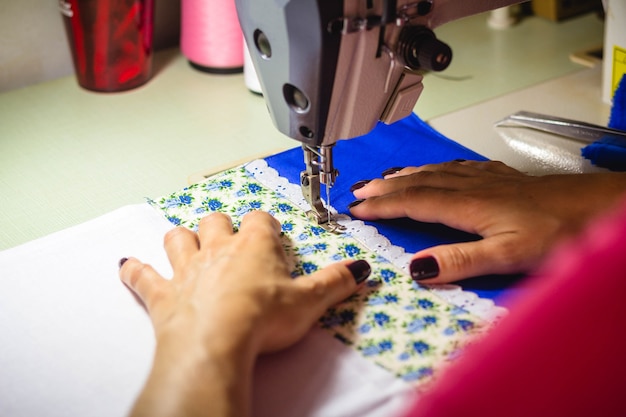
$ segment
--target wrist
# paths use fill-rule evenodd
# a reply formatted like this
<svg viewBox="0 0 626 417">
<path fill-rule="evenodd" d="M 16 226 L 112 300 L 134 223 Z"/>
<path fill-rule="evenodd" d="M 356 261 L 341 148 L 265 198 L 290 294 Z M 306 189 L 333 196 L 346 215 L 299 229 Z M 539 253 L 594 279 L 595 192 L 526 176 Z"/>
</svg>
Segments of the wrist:
<svg viewBox="0 0 626 417">
<path fill-rule="evenodd" d="M 155 355 L 155 363 L 163 363 L 174 372 L 178 369 L 183 379 L 197 379 L 199 383 L 205 381 L 207 377 L 213 377 L 218 374 L 227 381 L 231 378 L 231 371 L 238 375 L 250 373 L 257 355 L 252 342 L 252 337 L 245 329 L 246 325 L 238 327 L 234 326 L 227 327 L 221 326 L 202 331 L 188 330 L 172 332 L 163 332 L 157 336 L 157 345 Z"/>
<path fill-rule="evenodd" d="M 244 416 L 248 414 L 249 398 L 251 387 L 252 372 L 256 354 L 247 338 L 236 332 L 209 332 L 201 336 L 192 332 L 162 332 L 157 335 L 157 343 L 152 370 L 145 387 L 135 407 L 133 415 L 167 416 L 172 415 L 198 416 L 205 415 L 234 416 Z"/>
</svg>

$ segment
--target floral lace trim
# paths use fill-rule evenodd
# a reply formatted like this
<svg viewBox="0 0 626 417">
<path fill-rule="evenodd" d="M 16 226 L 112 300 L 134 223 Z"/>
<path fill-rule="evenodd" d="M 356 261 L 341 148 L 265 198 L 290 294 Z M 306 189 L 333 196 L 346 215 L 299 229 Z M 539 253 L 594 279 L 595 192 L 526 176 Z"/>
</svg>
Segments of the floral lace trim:
<svg viewBox="0 0 626 417">
<path fill-rule="evenodd" d="M 335 219 L 346 228 L 348 233 L 371 251 L 380 256 L 387 259 L 399 269 L 407 271 L 410 263 L 411 254 L 405 252 L 404 248 L 392 244 L 387 238 L 380 234 L 375 227 L 366 225 L 363 221 L 353 219 L 345 215 L 338 215 L 334 208 L 330 207 L 330 211 L 335 214 Z M 493 323 L 505 316 L 509 312 L 506 308 L 498 306 L 491 300 L 478 297 L 475 293 L 463 290 L 460 286 L 448 284 L 426 286 L 430 291 L 451 304 L 461 308 L 488 322 Z M 291 202 L 305 211 L 309 209 L 308 205 L 302 194 L 299 185 L 291 183 L 285 178 L 280 176 L 276 170 L 268 166 L 266 160 L 258 159 L 244 165 L 245 169 L 258 181 L 270 189 L 281 194 Z"/>
</svg>

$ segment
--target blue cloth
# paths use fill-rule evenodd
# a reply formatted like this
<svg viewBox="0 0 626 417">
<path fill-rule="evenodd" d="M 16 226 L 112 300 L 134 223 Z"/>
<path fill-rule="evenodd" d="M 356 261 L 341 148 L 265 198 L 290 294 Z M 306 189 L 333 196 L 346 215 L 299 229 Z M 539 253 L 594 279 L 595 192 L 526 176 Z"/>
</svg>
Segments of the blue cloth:
<svg viewBox="0 0 626 417">
<path fill-rule="evenodd" d="M 581 152 L 583 156 L 591 161 L 596 166 L 607 168 L 614 171 L 626 171 L 626 139 L 613 136 L 605 136 L 599 140 L 583 148 Z M 622 130 L 626 130 L 626 77 L 622 77 L 614 95 L 609 123 L 609 127 Z"/>
<path fill-rule="evenodd" d="M 372 132 L 361 137 L 345 141 L 339 141 L 334 148 L 334 162 L 340 174 L 336 184 L 331 191 L 331 203 L 340 213 L 349 214 L 346 206 L 355 200 L 349 189 L 358 180 L 380 178 L 383 171 L 393 167 L 418 166 L 423 164 L 444 162 L 456 159 L 477 160 L 486 160 L 486 158 L 443 136 L 413 114 L 391 125 L 378 124 Z M 448 243 L 476 240 L 480 237 L 449 228 L 439 224 L 429 224 L 417 222 L 407 219 L 371 222 L 377 229 L 395 245 L 402 247 L 408 252 L 414 252 L 427 247 Z M 472 278 L 461 282 L 462 287 L 475 292 L 481 297 L 494 299 L 501 305 L 512 292 L 511 287 L 521 276 L 500 276 Z M 304 169 L 303 152 L 299 147 L 266 158 L 267 164 L 293 183 L 299 183 L 300 172 Z"/>
<path fill-rule="evenodd" d="M 583 157 L 590 160 L 592 164 L 601 167 L 614 171 L 626 171 L 626 139 L 612 136 L 606 136 L 587 146 L 581 150 Z"/>
</svg>

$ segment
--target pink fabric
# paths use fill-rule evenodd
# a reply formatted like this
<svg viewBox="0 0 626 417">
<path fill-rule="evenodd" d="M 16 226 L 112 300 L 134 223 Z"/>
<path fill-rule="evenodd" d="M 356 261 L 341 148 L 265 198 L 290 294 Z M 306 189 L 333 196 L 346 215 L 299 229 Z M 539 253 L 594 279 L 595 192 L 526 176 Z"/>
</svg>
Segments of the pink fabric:
<svg viewBox="0 0 626 417">
<path fill-rule="evenodd" d="M 468 348 L 462 359 L 445 372 L 432 388 L 411 410 L 409 417 L 470 416 L 612 416 L 626 416 L 626 204 L 621 204 L 621 210 L 593 223 L 583 235 L 559 249 L 531 283 L 533 287 L 528 296 L 514 304 L 508 317 L 484 340 Z"/>
</svg>

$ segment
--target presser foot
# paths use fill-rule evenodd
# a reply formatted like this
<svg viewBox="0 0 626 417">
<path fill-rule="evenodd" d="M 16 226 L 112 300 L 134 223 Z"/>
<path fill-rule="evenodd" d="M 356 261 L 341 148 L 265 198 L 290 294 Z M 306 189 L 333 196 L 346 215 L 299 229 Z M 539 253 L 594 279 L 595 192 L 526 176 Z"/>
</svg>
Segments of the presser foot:
<svg viewBox="0 0 626 417">
<path fill-rule="evenodd" d="M 324 213 L 319 213 L 314 210 L 310 210 L 306 212 L 307 217 L 313 222 L 327 231 L 333 233 L 337 234 L 341 234 L 345 232 L 346 227 L 338 223 L 326 209 Z"/>
<path fill-rule="evenodd" d="M 334 184 L 338 171 L 333 167 L 332 160 L 332 147 L 328 146 L 324 146 L 316 149 L 306 145 L 303 146 L 306 169 L 301 172 L 300 180 L 303 196 L 311 208 L 306 214 L 310 220 L 329 232 L 340 234 L 347 229 L 335 220 L 329 210 L 330 205 L 328 189 Z M 326 208 L 322 202 L 320 185 L 323 181 L 327 188 L 327 205 Z"/>
<path fill-rule="evenodd" d="M 311 175 L 309 172 L 303 171 L 301 174 L 301 183 L 303 195 L 311 208 L 306 213 L 309 220 L 326 230 L 330 232 L 339 234 L 346 230 L 346 228 L 338 223 L 333 217 L 329 210 L 323 204 L 320 195 L 320 188 L 319 175 L 315 174 Z"/>
</svg>

